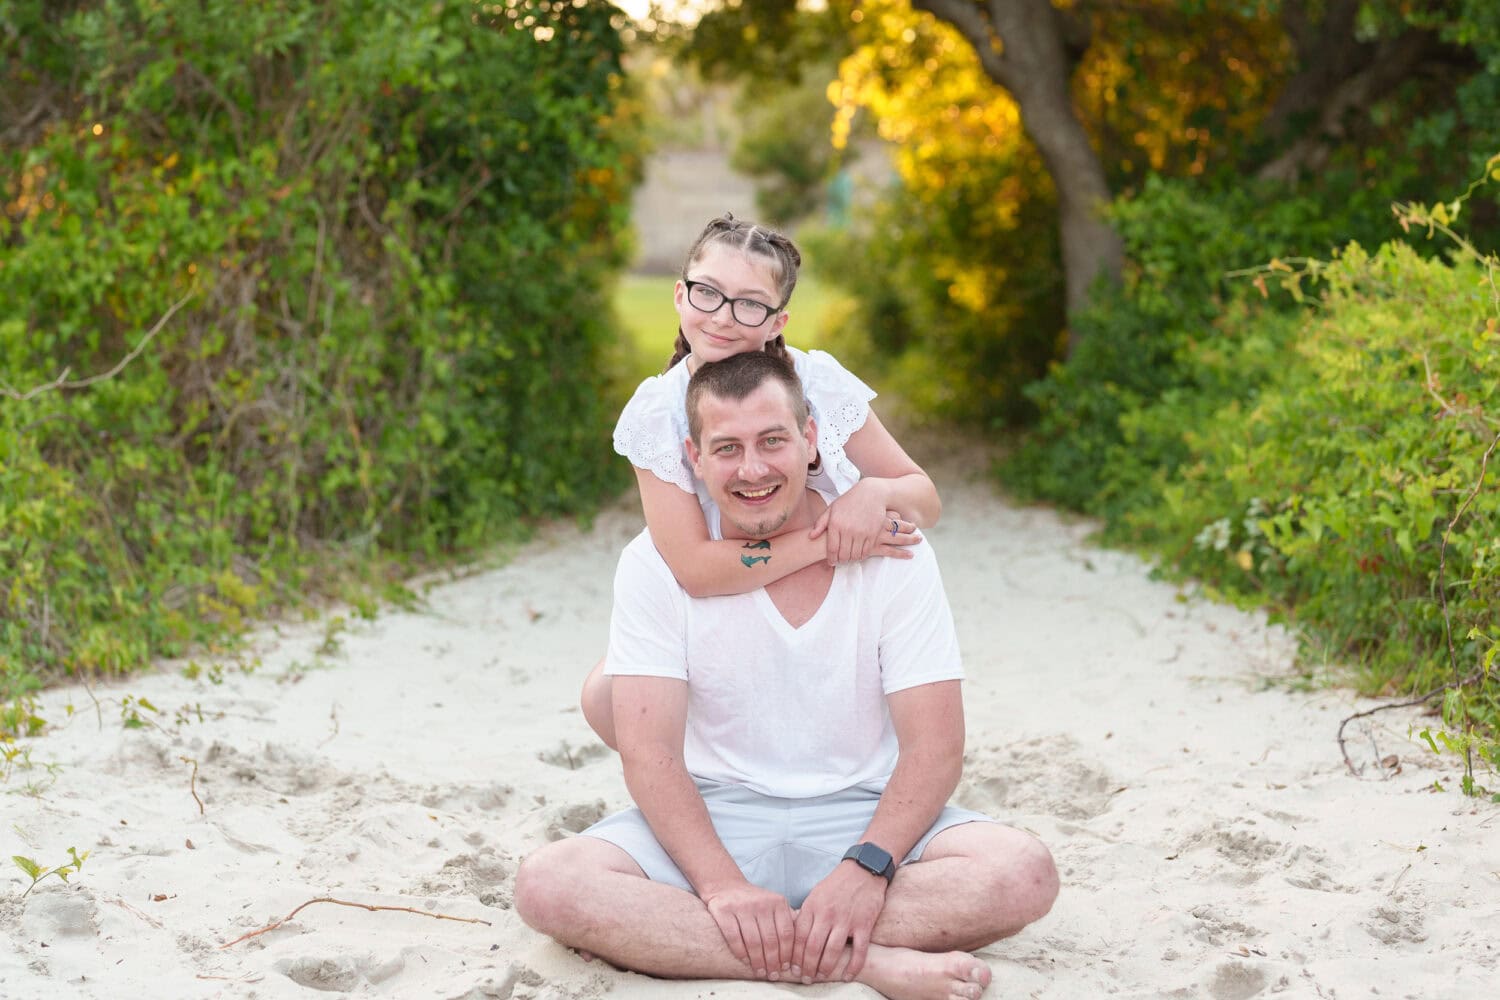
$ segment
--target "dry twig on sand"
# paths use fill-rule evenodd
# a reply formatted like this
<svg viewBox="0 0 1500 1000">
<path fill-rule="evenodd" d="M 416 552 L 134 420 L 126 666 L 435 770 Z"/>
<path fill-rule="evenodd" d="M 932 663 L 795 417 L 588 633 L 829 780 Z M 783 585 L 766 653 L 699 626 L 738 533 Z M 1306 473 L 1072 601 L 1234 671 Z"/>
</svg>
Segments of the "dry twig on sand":
<svg viewBox="0 0 1500 1000">
<path fill-rule="evenodd" d="M 1400 702 L 1384 704 L 1349 715 L 1341 721 L 1337 734 L 1337 741 L 1342 755 L 1350 774 L 1359 777 L 1362 771 L 1354 765 L 1347 751 L 1344 730 L 1349 723 L 1357 719 L 1367 717 L 1383 711 L 1416 706 L 1428 702 L 1433 698 L 1452 689 L 1465 687 L 1484 678 L 1485 674 L 1482 669 L 1455 683 L 1445 683 L 1415 698 Z"/>
<path fill-rule="evenodd" d="M 189 758 L 185 756 L 179 756 L 181 761 L 192 765 L 192 772 L 190 778 L 190 790 L 193 797 L 198 806 L 201 815 L 205 814 L 204 804 L 196 791 L 196 780 L 198 773 L 198 761 L 193 758 Z"/>
<path fill-rule="evenodd" d="M 447 920 L 492 926 L 491 922 L 477 918 L 467 918 L 435 913 L 404 906 L 366 904 L 329 897 L 319 897 L 306 901 L 298 906 L 286 916 L 266 926 L 247 933 L 221 946 L 221 950 L 227 949 L 241 942 L 279 928 L 295 917 L 302 909 L 317 903 L 330 903 L 374 912 L 379 911 L 391 911 L 411 913 L 439 920 Z"/>
</svg>

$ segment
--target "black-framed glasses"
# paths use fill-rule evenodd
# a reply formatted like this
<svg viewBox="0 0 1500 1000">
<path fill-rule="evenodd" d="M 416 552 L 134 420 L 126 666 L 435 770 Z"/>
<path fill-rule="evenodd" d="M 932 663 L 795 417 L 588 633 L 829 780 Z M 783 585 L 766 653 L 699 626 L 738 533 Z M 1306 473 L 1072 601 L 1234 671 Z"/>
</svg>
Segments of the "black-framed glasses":
<svg viewBox="0 0 1500 1000">
<path fill-rule="evenodd" d="M 713 286 L 705 283 L 684 279 L 688 302 L 699 311 L 713 314 L 727 302 L 735 321 L 748 328 L 760 327 L 779 310 L 756 300 L 748 298 L 730 298 Z"/>
</svg>

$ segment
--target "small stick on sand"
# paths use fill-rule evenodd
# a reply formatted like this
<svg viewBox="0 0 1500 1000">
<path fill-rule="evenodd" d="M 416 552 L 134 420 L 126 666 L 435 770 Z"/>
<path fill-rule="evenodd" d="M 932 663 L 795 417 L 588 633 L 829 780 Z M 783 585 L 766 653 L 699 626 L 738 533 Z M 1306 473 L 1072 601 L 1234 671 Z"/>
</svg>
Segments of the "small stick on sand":
<svg viewBox="0 0 1500 1000">
<path fill-rule="evenodd" d="M 196 779 L 198 771 L 198 763 L 195 759 L 184 756 L 179 756 L 181 761 L 192 765 L 192 772 L 190 778 L 190 791 L 194 799 L 197 804 L 201 815 L 205 815 L 205 810 L 204 805 L 196 790 Z"/>
<path fill-rule="evenodd" d="M 1420 705 L 1451 689 L 1465 687 L 1482 679 L 1486 673 L 1481 669 L 1456 683 L 1443 684 L 1415 698 L 1401 702 L 1385 704 L 1349 715 L 1342 720 L 1337 731 L 1337 742 L 1346 765 L 1351 775 L 1357 777 L 1361 776 L 1361 770 L 1354 765 L 1347 751 L 1344 730 L 1350 722 L 1384 711 Z"/>
<path fill-rule="evenodd" d="M 440 920 L 447 920 L 492 926 L 491 922 L 477 918 L 467 918 L 429 912 L 409 907 L 399 906 L 365 904 L 328 897 L 320 897 L 306 901 L 298 906 L 285 917 L 259 929 L 247 933 L 236 939 L 221 946 L 221 950 L 227 949 L 241 942 L 279 928 L 294 917 L 303 909 L 316 903 L 329 903 L 372 911 L 388 911 L 405 912 Z"/>
<path fill-rule="evenodd" d="M 116 898 L 107 900 L 139 918 L 154 927 L 159 929 L 163 927 L 162 922 L 144 913 L 140 910 L 124 901 L 123 899 Z"/>
</svg>

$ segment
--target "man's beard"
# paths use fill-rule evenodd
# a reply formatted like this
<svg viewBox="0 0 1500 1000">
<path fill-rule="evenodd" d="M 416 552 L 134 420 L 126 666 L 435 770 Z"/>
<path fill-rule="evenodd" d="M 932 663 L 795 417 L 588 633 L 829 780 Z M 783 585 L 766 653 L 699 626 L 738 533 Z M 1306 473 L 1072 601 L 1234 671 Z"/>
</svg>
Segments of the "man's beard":
<svg viewBox="0 0 1500 1000">
<path fill-rule="evenodd" d="M 790 518 L 793 510 L 787 509 L 778 514 L 760 521 L 746 522 L 731 516 L 730 519 L 737 529 L 753 538 L 765 538 L 776 534 Z"/>
<path fill-rule="evenodd" d="M 762 539 L 778 533 L 789 519 L 796 508 L 795 504 L 786 502 L 790 494 L 790 483 L 782 482 L 775 501 L 785 504 L 780 511 L 771 510 L 758 512 L 747 511 L 732 507 L 727 516 L 737 529 L 753 538 Z M 738 490 L 749 485 L 744 483 L 734 483 L 728 488 L 729 498 L 733 499 Z"/>
</svg>

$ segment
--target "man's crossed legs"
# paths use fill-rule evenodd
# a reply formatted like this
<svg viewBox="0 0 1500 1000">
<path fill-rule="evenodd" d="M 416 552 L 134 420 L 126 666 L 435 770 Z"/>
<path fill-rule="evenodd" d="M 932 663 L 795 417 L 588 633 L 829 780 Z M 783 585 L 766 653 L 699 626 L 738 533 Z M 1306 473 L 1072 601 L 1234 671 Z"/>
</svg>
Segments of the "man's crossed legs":
<svg viewBox="0 0 1500 1000">
<path fill-rule="evenodd" d="M 991 977 L 987 965 L 969 953 L 1015 933 L 1050 910 L 1059 886 L 1051 855 L 1038 840 L 1018 830 L 991 822 L 970 822 L 944 829 L 930 840 L 920 859 L 899 867 L 873 931 L 866 963 L 854 978 L 893 1000 L 972 1000 L 981 996 Z M 526 859 L 517 875 L 515 903 L 526 924 L 568 946 L 600 957 L 619 967 L 665 978 L 753 979 L 768 975 L 734 956 L 706 905 L 694 894 L 646 878 L 642 869 L 625 850 L 599 838 L 580 836 L 548 845 Z M 830 979 L 843 980 L 849 952 L 847 945 Z"/>
</svg>

